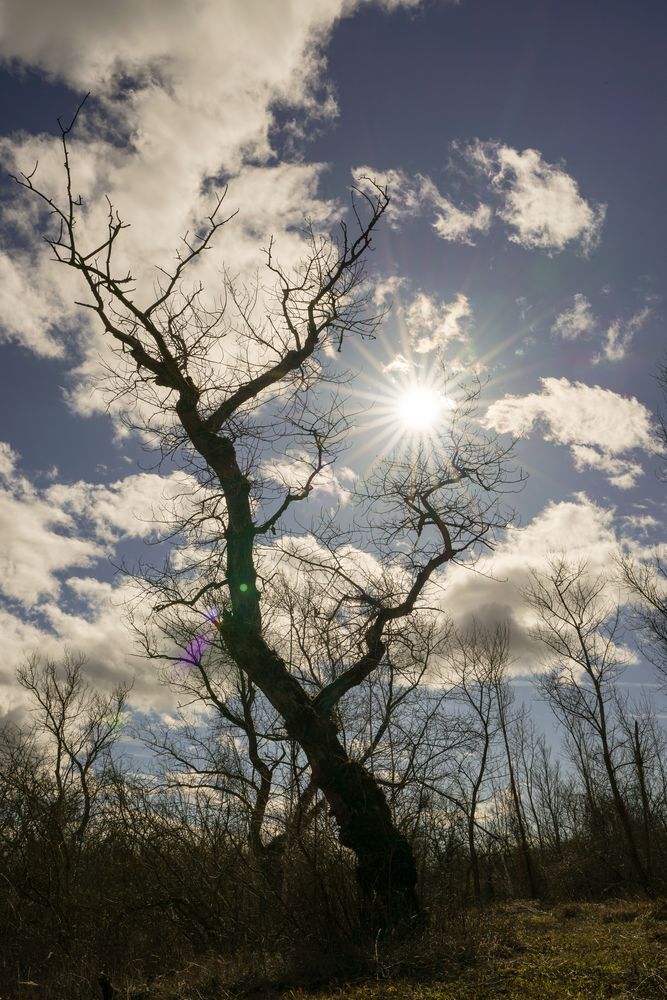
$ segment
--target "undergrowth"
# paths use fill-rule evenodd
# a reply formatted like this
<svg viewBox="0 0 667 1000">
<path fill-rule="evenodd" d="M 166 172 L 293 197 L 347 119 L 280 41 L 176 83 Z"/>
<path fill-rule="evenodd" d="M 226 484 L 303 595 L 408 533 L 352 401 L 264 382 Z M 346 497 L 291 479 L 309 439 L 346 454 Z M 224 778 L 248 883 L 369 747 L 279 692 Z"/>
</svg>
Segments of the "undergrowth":
<svg viewBox="0 0 667 1000">
<path fill-rule="evenodd" d="M 601 998 L 608 1000 L 650 1000 L 667 997 L 667 902 L 621 900 L 605 903 L 542 904 L 526 901 L 493 906 L 483 911 L 468 910 L 440 926 L 400 943 L 377 940 L 365 943 L 339 940 L 295 942 L 293 948 L 257 959 L 256 954 L 238 955 L 233 962 L 211 957 L 145 983 L 116 983 L 116 1000 L 354 1000 L 566 1000 Z"/>
</svg>

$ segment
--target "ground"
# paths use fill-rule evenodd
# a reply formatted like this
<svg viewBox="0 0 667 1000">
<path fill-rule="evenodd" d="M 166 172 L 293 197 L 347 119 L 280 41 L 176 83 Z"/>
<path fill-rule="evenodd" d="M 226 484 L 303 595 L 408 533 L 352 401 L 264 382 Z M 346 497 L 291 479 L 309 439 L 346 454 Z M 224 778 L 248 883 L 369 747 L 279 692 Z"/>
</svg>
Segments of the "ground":
<svg viewBox="0 0 667 1000">
<path fill-rule="evenodd" d="M 396 981 L 376 981 L 318 994 L 318 1000 L 378 1000 L 403 997 L 418 1000 L 493 1000 L 552 1000 L 587 998 L 613 998 L 617 1000 L 647 1000 L 654 997 L 667 997 L 667 906 L 620 902 L 608 905 L 584 904 L 563 905 L 550 908 L 518 903 L 497 908 L 482 935 L 474 964 L 461 958 L 457 967 L 445 979 L 421 983 L 404 979 Z M 292 990 L 286 996 L 299 1000 L 310 1000 L 315 995 Z"/>
<path fill-rule="evenodd" d="M 238 1000 L 467 1000 L 590 1000 L 650 1000 L 667 997 L 667 901 L 622 901 L 599 903 L 538 904 L 526 901 L 494 906 L 479 914 L 469 911 L 462 927 L 384 954 L 378 949 L 372 970 L 348 985 L 298 987 L 294 977 L 258 979 L 252 975 L 230 988 L 220 985 L 226 977 L 218 965 L 215 989 L 202 968 L 183 970 L 177 978 L 167 977 L 142 996 L 155 1000 Z M 317 976 L 313 968 L 302 972 L 301 982 L 315 983 Z"/>
</svg>

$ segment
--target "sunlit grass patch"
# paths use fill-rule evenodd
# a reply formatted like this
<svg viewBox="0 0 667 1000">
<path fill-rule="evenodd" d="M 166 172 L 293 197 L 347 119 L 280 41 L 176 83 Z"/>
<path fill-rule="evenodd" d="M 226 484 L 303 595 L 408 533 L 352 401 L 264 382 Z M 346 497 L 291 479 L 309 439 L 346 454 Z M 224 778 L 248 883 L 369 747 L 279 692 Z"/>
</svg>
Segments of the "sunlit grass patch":
<svg viewBox="0 0 667 1000">
<path fill-rule="evenodd" d="M 666 908 L 654 903 L 621 901 L 604 904 L 581 903 L 543 907 L 526 902 L 499 906 L 480 918 L 474 957 L 452 956 L 447 970 L 446 956 L 440 956 L 442 972 L 425 982 L 406 975 L 315 993 L 295 990 L 282 995 L 293 1000 L 362 1000 L 403 999 L 410 1000 L 586 1000 L 652 1000 L 667 997 L 667 950 L 659 931 Z"/>
</svg>

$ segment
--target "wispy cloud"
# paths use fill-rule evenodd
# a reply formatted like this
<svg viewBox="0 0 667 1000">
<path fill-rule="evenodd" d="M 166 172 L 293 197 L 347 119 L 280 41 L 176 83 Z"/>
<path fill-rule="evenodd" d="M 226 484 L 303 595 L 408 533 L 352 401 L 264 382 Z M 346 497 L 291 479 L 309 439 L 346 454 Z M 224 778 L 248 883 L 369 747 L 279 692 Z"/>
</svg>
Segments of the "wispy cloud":
<svg viewBox="0 0 667 1000">
<path fill-rule="evenodd" d="M 390 227 L 400 229 L 406 220 L 421 217 L 429 217 L 434 230 L 442 239 L 463 244 L 474 245 L 474 237 L 485 234 L 491 226 L 493 213 L 490 207 L 480 202 L 472 208 L 454 204 L 449 198 L 442 195 L 431 178 L 419 173 L 412 175 L 401 169 L 380 169 L 365 165 L 353 168 L 352 175 L 355 182 L 362 190 L 370 190 L 369 179 L 386 187 L 391 199 L 387 213 Z"/>
<path fill-rule="evenodd" d="M 492 222 L 493 212 L 490 206 L 480 202 L 474 207 L 467 208 L 453 203 L 450 199 L 441 194 L 431 179 L 423 177 L 421 181 L 422 200 L 434 211 L 433 229 L 442 239 L 452 242 L 474 245 L 474 236 L 487 234 Z"/>
<path fill-rule="evenodd" d="M 467 336 L 466 328 L 471 317 L 471 307 L 466 294 L 459 293 L 454 301 L 449 303 L 420 292 L 407 304 L 404 310 L 405 323 L 415 352 L 421 354 L 428 353 L 442 347 L 452 340 L 465 340 Z"/>
<path fill-rule="evenodd" d="M 296 491 L 303 490 L 309 477 L 313 471 L 312 456 L 294 449 L 282 459 L 266 463 L 263 468 L 264 475 L 287 490 Z M 312 483 L 312 494 L 333 497 L 340 503 L 346 503 L 350 498 L 350 490 L 358 475 L 348 467 L 327 465 L 319 472 Z"/>
<path fill-rule="evenodd" d="M 412 175 L 400 168 L 378 169 L 367 165 L 352 169 L 353 176 L 358 184 L 365 175 L 386 185 L 392 198 L 389 212 L 390 224 L 397 229 L 409 218 L 428 217 L 437 235 L 448 241 L 474 245 L 474 239 L 488 232 L 494 219 L 504 223 L 508 240 L 525 248 L 557 253 L 573 245 L 586 255 L 597 245 L 607 206 L 586 201 L 580 194 L 577 182 L 562 167 L 546 162 L 537 149 L 518 150 L 499 142 L 477 139 L 470 143 L 452 144 L 469 174 L 468 180 L 481 186 L 476 203 L 471 205 L 457 204 L 439 190 L 431 177 L 420 173 Z"/>
<path fill-rule="evenodd" d="M 602 348 L 591 357 L 592 364 L 597 364 L 602 361 L 617 362 L 625 358 L 634 338 L 654 313 L 650 298 L 645 298 L 645 304 L 627 319 L 616 317 L 608 325 L 604 333 Z M 574 297 L 572 306 L 562 311 L 556 318 L 550 331 L 564 340 L 573 340 L 598 334 L 602 325 L 594 313 L 590 302 L 584 294 L 578 292 Z"/>
<path fill-rule="evenodd" d="M 649 306 L 645 306 L 632 315 L 628 320 L 616 319 L 611 323 L 606 332 L 602 351 L 594 356 L 593 362 L 598 363 L 603 360 L 614 362 L 620 361 L 624 359 L 635 336 L 644 325 L 652 314 L 652 310 Z"/>
<path fill-rule="evenodd" d="M 592 311 L 591 302 L 581 293 L 576 293 L 574 297 L 573 305 L 559 314 L 552 325 L 551 332 L 565 340 L 574 340 L 595 330 L 597 321 Z"/>
</svg>

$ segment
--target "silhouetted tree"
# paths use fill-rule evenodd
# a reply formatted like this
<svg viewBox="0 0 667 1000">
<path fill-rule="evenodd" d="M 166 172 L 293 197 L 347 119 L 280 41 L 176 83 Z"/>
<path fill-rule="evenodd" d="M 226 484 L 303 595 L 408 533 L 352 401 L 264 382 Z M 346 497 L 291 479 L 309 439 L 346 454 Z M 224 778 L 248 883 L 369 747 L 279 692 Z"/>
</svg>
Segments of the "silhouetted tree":
<svg viewBox="0 0 667 1000">
<path fill-rule="evenodd" d="M 394 822 L 384 794 L 366 767 L 346 751 L 336 717 L 342 698 L 386 664 L 392 650 L 413 642 L 416 656 L 433 626 L 425 599 L 435 575 L 450 562 L 491 544 L 496 530 L 505 526 L 510 515 L 499 507 L 499 497 L 521 481 L 508 464 L 508 450 L 474 421 L 479 389 L 460 392 L 439 444 L 391 456 L 357 492 L 356 521 L 349 529 L 325 515 L 306 538 L 291 530 L 294 507 L 305 503 L 332 466 L 350 428 L 337 389 L 347 379 L 337 360 L 349 337 L 372 339 L 382 318 L 372 311 L 371 287 L 364 277 L 364 262 L 388 202 L 387 192 L 371 182 L 369 192 L 353 192 L 353 225 L 341 221 L 336 239 L 305 224 L 303 261 L 291 271 L 279 265 L 273 240 L 265 252 L 269 287 L 246 290 L 225 278 L 225 302 L 218 305 L 190 275 L 228 218 L 222 218 L 223 191 L 209 217 L 185 241 L 172 271 L 157 271 L 156 289 L 148 301 L 129 273 L 115 262 L 125 223 L 110 204 L 106 233 L 85 240 L 85 209 L 76 194 L 68 144 L 71 126 L 62 128 L 66 196 L 63 204 L 37 188 L 34 173 L 18 177 L 18 184 L 40 199 L 57 227 L 46 236 L 56 260 L 78 271 L 87 294 L 82 304 L 93 312 L 116 352 L 110 376 L 117 398 L 139 403 L 126 414 L 163 453 L 180 460 L 199 484 L 190 516 L 179 527 L 196 556 L 154 579 L 154 612 L 146 641 L 151 652 L 174 657 L 174 643 L 184 648 L 212 703 L 219 701 L 231 665 L 261 693 L 282 721 L 287 738 L 299 745 L 338 825 L 340 842 L 356 854 L 358 882 L 374 923 L 389 927 L 411 921 L 418 910 L 415 863 L 407 839 Z M 289 591 L 289 574 L 313 581 L 313 595 L 322 612 L 306 632 L 321 628 L 329 643 L 310 656 L 280 609 L 279 583 Z"/>
<path fill-rule="evenodd" d="M 626 844 L 627 852 L 634 874 L 644 889 L 650 889 L 651 879 L 645 861 L 641 857 L 629 808 L 619 776 L 623 746 L 615 710 L 617 697 L 615 683 L 627 660 L 622 645 L 621 611 L 619 604 L 608 595 L 608 580 L 602 574 L 592 575 L 585 563 L 572 564 L 563 558 L 552 561 L 549 572 L 534 575 L 524 595 L 539 617 L 532 633 L 550 650 L 551 667 L 538 679 L 538 685 L 579 750 L 583 774 L 585 774 L 592 810 L 597 808 L 589 774 L 590 752 L 587 748 L 587 736 L 591 738 L 593 756 L 599 754 L 613 804 Z"/>
<path fill-rule="evenodd" d="M 642 650 L 647 657 L 656 667 L 666 682 L 667 680 L 667 568 L 657 552 L 652 559 L 641 562 L 622 554 L 618 560 L 621 573 L 621 578 L 630 598 L 632 623 L 638 634 Z"/>
<path fill-rule="evenodd" d="M 130 687 L 121 685 L 107 696 L 93 690 L 85 678 L 85 659 L 67 654 L 61 663 L 32 656 L 17 671 L 19 683 L 29 693 L 32 723 L 24 728 L 8 727 L 0 731 L 0 772 L 2 776 L 2 799 L 8 809 L 6 834 L 12 845 L 12 869 L 4 878 L 12 891 L 50 914 L 61 947 L 67 948 L 72 932 L 72 897 L 80 888 L 85 839 L 94 823 L 104 814 L 106 789 L 113 770 L 110 752 L 120 735 L 124 705 Z"/>
</svg>

